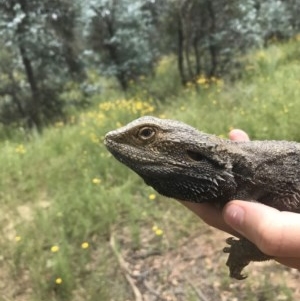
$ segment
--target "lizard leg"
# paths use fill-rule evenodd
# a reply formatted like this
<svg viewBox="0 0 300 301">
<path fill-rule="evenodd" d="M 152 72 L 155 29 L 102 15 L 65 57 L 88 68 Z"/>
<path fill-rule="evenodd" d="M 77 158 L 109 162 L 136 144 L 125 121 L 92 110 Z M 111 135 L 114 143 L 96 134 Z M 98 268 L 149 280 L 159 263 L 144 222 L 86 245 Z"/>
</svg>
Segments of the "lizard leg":
<svg viewBox="0 0 300 301">
<path fill-rule="evenodd" d="M 243 280 L 247 277 L 241 273 L 244 267 L 245 267 L 252 261 L 263 261 L 267 260 L 272 259 L 272 257 L 263 253 L 251 242 L 245 238 L 237 239 L 230 237 L 226 241 L 229 246 L 224 248 L 223 251 L 225 253 L 229 253 L 228 259 L 226 264 L 229 268 L 231 277 L 239 280 Z"/>
</svg>

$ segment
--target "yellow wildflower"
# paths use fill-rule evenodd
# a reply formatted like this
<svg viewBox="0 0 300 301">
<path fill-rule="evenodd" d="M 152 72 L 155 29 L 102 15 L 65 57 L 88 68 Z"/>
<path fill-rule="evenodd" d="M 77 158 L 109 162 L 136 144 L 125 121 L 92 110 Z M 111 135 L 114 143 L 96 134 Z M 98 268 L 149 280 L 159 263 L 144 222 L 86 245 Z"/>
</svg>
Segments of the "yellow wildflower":
<svg viewBox="0 0 300 301">
<path fill-rule="evenodd" d="M 156 225 L 155 224 L 152 228 L 152 229 L 155 234 L 155 235 L 160 236 L 164 235 L 163 234 L 163 230 L 161 229 Z"/>
<path fill-rule="evenodd" d="M 62 284 L 63 280 L 62 282 L 62 278 L 56 278 L 55 281 L 56 284 Z"/>
<path fill-rule="evenodd" d="M 202 85 L 206 83 L 207 83 L 207 79 L 203 76 L 201 76 L 197 79 L 197 83 L 201 85 Z"/>
<path fill-rule="evenodd" d="M 101 183 L 101 179 L 99 178 L 95 178 L 91 181 L 95 184 L 97 184 L 97 185 Z"/>
<path fill-rule="evenodd" d="M 53 125 L 57 128 L 63 127 L 64 126 L 64 122 L 60 121 L 57 122 Z"/>
<path fill-rule="evenodd" d="M 266 53 L 265 52 L 261 50 L 262 51 L 258 51 L 256 55 L 257 58 L 262 60 L 266 58 Z"/>
<path fill-rule="evenodd" d="M 59 251 L 59 246 L 55 245 L 53 246 L 52 246 L 50 250 L 51 250 L 51 252 L 55 253 Z"/>
<path fill-rule="evenodd" d="M 156 194 L 153 193 L 149 195 L 149 199 L 152 200 L 156 199 Z"/>
<path fill-rule="evenodd" d="M 161 229 L 157 229 L 155 232 L 156 235 L 158 236 L 162 236 L 163 234 L 163 230 Z"/>
<path fill-rule="evenodd" d="M 136 111 L 137 110 L 142 110 L 143 108 L 143 103 L 141 101 L 137 101 L 135 104 Z"/>
<path fill-rule="evenodd" d="M 19 144 L 15 149 L 15 152 L 21 154 L 27 153 L 26 152 L 26 150 L 23 144 Z"/>
<path fill-rule="evenodd" d="M 216 83 L 218 87 L 223 87 L 224 85 L 224 81 L 222 79 L 218 79 L 217 78 Z"/>
<path fill-rule="evenodd" d="M 83 249 L 85 249 L 89 248 L 89 243 L 87 242 L 83 242 L 81 245 L 82 250 Z"/>
<path fill-rule="evenodd" d="M 88 136 L 90 136 L 90 138 L 93 143 L 99 143 L 99 139 L 95 133 L 92 133 Z"/>
</svg>

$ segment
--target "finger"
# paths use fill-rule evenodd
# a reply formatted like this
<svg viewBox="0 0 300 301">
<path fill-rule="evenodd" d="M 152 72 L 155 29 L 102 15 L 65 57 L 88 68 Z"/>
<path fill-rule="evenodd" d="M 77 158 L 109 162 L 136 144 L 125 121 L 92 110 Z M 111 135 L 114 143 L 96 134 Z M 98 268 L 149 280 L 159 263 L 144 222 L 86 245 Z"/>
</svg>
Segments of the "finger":
<svg viewBox="0 0 300 301">
<path fill-rule="evenodd" d="M 232 201 L 226 205 L 223 211 L 224 220 L 227 223 L 237 231 L 254 243 L 263 252 L 269 255 L 277 257 L 292 257 L 299 258 L 300 254 L 300 215 L 295 213 L 287 212 L 282 212 L 268 206 L 262 204 L 243 201 Z"/>
<path fill-rule="evenodd" d="M 246 132 L 243 131 L 239 129 L 235 129 L 230 131 L 229 136 L 230 140 L 239 141 L 248 141 L 250 140 L 249 137 Z"/>
<path fill-rule="evenodd" d="M 237 235 L 238 233 L 228 226 L 228 224 L 224 221 L 221 210 L 207 203 L 199 204 L 200 203 L 195 203 L 184 201 L 180 201 L 183 205 L 192 211 L 197 215 L 206 223 L 209 225 L 233 235 Z"/>
<path fill-rule="evenodd" d="M 286 266 L 293 268 L 298 269 L 300 270 L 300 259 L 298 258 L 284 258 L 278 257 L 280 258 L 276 258 L 275 260 L 280 263 Z"/>
</svg>

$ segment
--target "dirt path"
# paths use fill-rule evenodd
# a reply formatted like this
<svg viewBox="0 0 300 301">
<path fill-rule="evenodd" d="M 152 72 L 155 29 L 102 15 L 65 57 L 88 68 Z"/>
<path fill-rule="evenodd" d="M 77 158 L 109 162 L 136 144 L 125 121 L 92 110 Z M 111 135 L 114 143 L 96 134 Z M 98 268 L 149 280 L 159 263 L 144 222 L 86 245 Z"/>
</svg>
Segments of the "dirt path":
<svg viewBox="0 0 300 301">
<path fill-rule="evenodd" d="M 128 275 L 131 279 L 135 288 L 139 291 L 143 301 L 154 301 L 158 300 L 173 301 L 199 300 L 203 301 L 252 300 L 266 301 L 270 300 L 300 300 L 300 275 L 298 271 L 286 268 L 273 261 L 262 263 L 252 263 L 247 268 L 248 278 L 243 281 L 234 280 L 228 277 L 228 271 L 225 265 L 227 255 L 220 252 L 225 245 L 224 240 L 228 235 L 214 229 L 210 228 L 206 232 L 196 233 L 189 238 L 183 239 L 177 248 L 161 252 L 145 248 L 134 252 L 129 249 L 124 248 L 120 255 L 125 262 Z M 151 243 L 145 241 L 143 245 L 151 247 Z"/>
</svg>

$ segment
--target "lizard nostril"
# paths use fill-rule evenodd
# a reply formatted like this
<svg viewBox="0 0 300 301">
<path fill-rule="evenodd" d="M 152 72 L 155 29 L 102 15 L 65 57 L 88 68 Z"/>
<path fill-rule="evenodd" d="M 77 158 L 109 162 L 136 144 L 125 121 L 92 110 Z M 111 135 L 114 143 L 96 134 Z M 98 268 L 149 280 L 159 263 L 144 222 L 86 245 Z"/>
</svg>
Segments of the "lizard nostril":
<svg viewBox="0 0 300 301">
<path fill-rule="evenodd" d="M 109 140 L 109 134 L 110 133 L 106 134 L 103 141 L 106 146 Z"/>
</svg>

